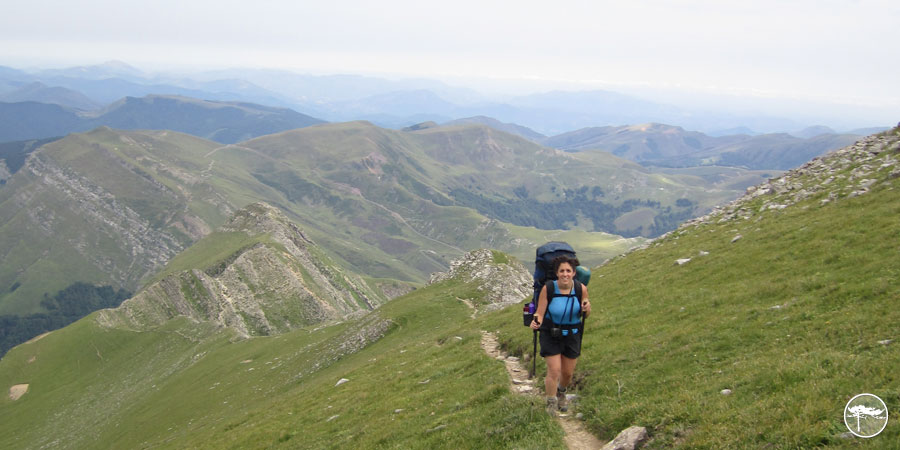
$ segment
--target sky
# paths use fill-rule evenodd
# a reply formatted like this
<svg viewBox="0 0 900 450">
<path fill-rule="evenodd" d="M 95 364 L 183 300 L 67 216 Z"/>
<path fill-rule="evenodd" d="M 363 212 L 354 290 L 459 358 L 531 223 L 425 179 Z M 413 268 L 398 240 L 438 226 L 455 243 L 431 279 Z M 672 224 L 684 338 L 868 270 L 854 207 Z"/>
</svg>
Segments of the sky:
<svg viewBox="0 0 900 450">
<path fill-rule="evenodd" d="M 737 96 L 754 99 L 786 99 L 867 109 L 900 119 L 900 33 L 900 1 L 781 0 L 727 1 L 688 0 L 684 1 L 530 1 L 456 0 L 442 3 L 400 0 L 365 1 L 199 0 L 130 1 L 126 0 L 32 0 L 7 3 L 0 8 L 0 64 L 15 67 L 61 67 L 119 60 L 143 69 L 201 69 L 239 67 L 281 68 L 306 73 L 346 73 L 426 77 L 470 82 L 493 87 L 556 86 L 566 89 L 601 89 L 703 98 Z"/>
</svg>

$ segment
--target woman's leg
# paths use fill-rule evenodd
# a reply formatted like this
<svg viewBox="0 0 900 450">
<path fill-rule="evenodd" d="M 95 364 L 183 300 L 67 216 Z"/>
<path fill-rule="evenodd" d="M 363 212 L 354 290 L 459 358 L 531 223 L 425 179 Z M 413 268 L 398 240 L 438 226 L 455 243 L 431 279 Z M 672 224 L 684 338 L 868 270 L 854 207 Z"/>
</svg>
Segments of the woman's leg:
<svg viewBox="0 0 900 450">
<path fill-rule="evenodd" d="M 561 355 L 557 354 L 558 355 L 549 355 L 545 357 L 545 361 L 547 368 L 547 374 L 545 378 L 545 395 L 548 397 L 556 397 L 557 386 L 560 380 L 561 366 Z"/>
<path fill-rule="evenodd" d="M 559 386 L 567 389 L 571 382 L 574 372 L 577 361 L 577 358 L 574 359 L 563 356 L 561 356 L 560 369 L 560 373 Z"/>
</svg>

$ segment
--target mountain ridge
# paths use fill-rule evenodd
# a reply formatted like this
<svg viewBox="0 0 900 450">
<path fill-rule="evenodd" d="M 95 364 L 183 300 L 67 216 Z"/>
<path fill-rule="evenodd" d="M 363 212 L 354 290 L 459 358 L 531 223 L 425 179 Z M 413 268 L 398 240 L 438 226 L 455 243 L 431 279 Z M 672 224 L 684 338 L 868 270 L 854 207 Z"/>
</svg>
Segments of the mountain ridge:
<svg viewBox="0 0 900 450">
<path fill-rule="evenodd" d="M 814 157 L 851 144 L 862 136 L 853 135 L 817 134 L 804 138 L 793 136 L 783 133 L 756 135 L 737 135 L 712 137 L 696 131 L 686 131 L 680 127 L 654 123 L 613 127 L 597 127 L 587 128 L 543 139 L 541 143 L 552 147 L 575 152 L 595 150 L 605 151 L 645 165 L 654 165 L 670 167 L 683 167 L 713 165 L 736 166 L 759 170 L 788 170 L 803 164 Z"/>
<path fill-rule="evenodd" d="M 235 212 L 231 219 L 214 233 L 206 236 L 173 261 L 163 273 L 174 271 L 147 286 L 116 309 L 101 311 L 95 319 L 103 326 L 139 330 L 157 327 L 178 315 L 234 329 L 241 336 L 280 334 L 296 328 L 324 321 L 341 319 L 354 312 L 371 310 L 386 300 L 357 276 L 346 274 L 325 259 L 325 252 L 320 249 L 278 210 L 264 203 L 254 203 Z M 197 258 L 189 253 L 208 254 L 209 248 L 214 248 L 220 256 L 223 248 L 229 249 L 225 259 L 204 260 L 203 266 L 179 270 L 170 268 L 182 264 L 180 260 Z"/>
<path fill-rule="evenodd" d="M 14 103 L 28 101 L 32 101 L 50 104 L 56 104 L 64 107 L 87 111 L 99 109 L 101 105 L 77 91 L 61 87 L 52 87 L 40 82 L 34 82 L 23 86 L 14 91 L 0 95 L 0 101 L 8 103 Z"/>
<path fill-rule="evenodd" d="M 233 143 L 267 134 L 324 123 L 323 121 L 286 108 L 271 107 L 241 102 L 226 102 L 167 95 L 149 95 L 141 98 L 125 97 L 100 110 L 87 112 L 33 102 L 13 103 L 0 103 L 0 122 L 5 123 L 0 129 L 0 141 L 19 141 L 65 135 L 76 132 L 82 132 L 102 126 L 126 130 L 141 129 L 168 130 L 187 133 L 222 143 Z"/>
</svg>

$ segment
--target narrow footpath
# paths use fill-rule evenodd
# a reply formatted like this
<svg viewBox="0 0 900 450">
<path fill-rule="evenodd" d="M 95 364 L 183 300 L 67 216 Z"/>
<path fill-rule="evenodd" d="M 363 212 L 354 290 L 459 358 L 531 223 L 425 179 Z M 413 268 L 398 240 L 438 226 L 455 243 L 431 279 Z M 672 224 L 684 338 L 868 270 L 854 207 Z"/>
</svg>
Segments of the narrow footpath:
<svg viewBox="0 0 900 450">
<path fill-rule="evenodd" d="M 510 389 L 517 394 L 533 396 L 543 405 L 542 387 L 534 387 L 534 380 L 528 380 L 528 368 L 516 357 L 509 356 L 501 352 L 499 343 L 493 333 L 482 331 L 481 346 L 488 355 L 503 362 L 510 377 Z M 570 404 L 569 412 L 559 414 L 558 421 L 565 433 L 565 443 L 570 450 L 588 450 L 601 449 L 605 444 L 593 435 L 586 431 L 580 420 L 576 418 L 574 410 L 578 406 Z"/>
</svg>

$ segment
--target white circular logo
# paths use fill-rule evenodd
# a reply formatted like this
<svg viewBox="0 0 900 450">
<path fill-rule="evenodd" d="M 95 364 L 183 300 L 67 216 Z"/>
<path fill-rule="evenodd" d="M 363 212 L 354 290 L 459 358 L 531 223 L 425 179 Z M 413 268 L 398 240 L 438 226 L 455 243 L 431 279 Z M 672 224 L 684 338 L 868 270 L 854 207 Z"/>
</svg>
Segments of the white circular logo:
<svg viewBox="0 0 900 450">
<path fill-rule="evenodd" d="M 846 405 L 844 411 L 844 422 L 850 432 L 856 436 L 863 438 L 870 438 L 879 434 L 886 426 L 888 419 L 888 410 L 884 402 L 878 397 L 872 394 L 865 393 L 854 396 Z"/>
</svg>

